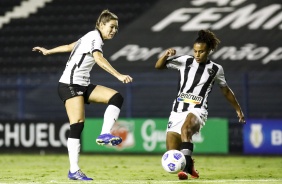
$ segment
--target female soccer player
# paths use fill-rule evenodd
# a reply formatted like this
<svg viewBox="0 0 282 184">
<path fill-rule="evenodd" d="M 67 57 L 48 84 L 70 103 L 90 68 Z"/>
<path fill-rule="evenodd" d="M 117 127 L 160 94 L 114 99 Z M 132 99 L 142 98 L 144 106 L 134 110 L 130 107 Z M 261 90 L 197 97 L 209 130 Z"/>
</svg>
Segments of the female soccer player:
<svg viewBox="0 0 282 184">
<path fill-rule="evenodd" d="M 194 169 L 194 162 L 192 158 L 193 147 L 192 136 L 201 130 L 199 129 L 204 126 L 207 119 L 208 112 L 207 99 L 215 81 L 219 85 L 224 96 L 231 104 L 236 111 L 239 118 L 239 122 L 245 123 L 244 115 L 238 102 L 234 94 L 227 84 L 222 66 L 210 60 L 208 57 L 211 51 L 215 50 L 220 42 L 220 40 L 216 37 L 214 33 L 208 30 L 200 30 L 198 33 L 198 37 L 193 44 L 194 56 L 186 55 L 176 56 L 176 51 L 172 48 L 168 49 L 158 60 L 155 65 L 155 69 L 178 69 L 180 78 L 178 82 L 179 86 L 177 96 L 173 103 L 172 110 L 169 119 L 166 138 L 167 150 L 171 150 L 173 149 L 180 150 L 185 156 L 187 165 L 184 170 L 178 173 L 179 180 L 184 180 L 188 179 L 188 173 L 194 178 L 198 178 L 199 176 L 198 172 Z"/>
<path fill-rule="evenodd" d="M 112 89 L 99 85 L 94 85 L 90 83 L 90 72 L 96 63 L 102 68 L 124 83 L 129 83 L 134 80 L 128 75 L 124 75 L 115 70 L 103 56 L 102 46 L 104 45 L 104 40 L 112 39 L 118 31 L 118 17 L 113 13 L 107 10 L 103 10 L 97 20 L 96 25 L 96 29 L 87 33 L 77 41 L 68 45 L 59 46 L 49 50 L 41 47 L 34 47 L 32 51 L 38 51 L 45 55 L 66 52 L 71 52 L 69 59 L 67 62 L 66 67 L 59 81 L 58 92 L 61 99 L 64 103 L 70 124 L 70 132 L 67 143 L 70 165 L 70 169 L 68 174 L 68 178 L 74 180 L 93 180 L 83 173 L 78 165 L 80 146 L 80 138 L 84 127 L 85 115 L 85 109 L 84 104 L 95 103 L 100 103 L 109 104 L 104 114 L 104 120 L 101 133 L 96 140 L 97 144 L 104 145 L 106 144 L 114 146 L 119 144 L 123 141 L 121 138 L 110 134 L 110 131 L 113 125 L 118 118 L 123 101 L 122 95 L 118 92 Z"/>
</svg>

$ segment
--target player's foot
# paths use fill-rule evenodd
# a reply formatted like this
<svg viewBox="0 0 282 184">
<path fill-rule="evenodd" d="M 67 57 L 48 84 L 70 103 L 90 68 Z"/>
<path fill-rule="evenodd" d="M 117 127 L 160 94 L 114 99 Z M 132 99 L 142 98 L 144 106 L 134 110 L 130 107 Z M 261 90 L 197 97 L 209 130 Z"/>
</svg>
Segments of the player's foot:
<svg viewBox="0 0 282 184">
<path fill-rule="evenodd" d="M 188 174 L 186 173 L 188 173 L 192 176 L 190 177 L 195 179 L 199 178 L 199 173 L 194 167 L 194 162 L 195 162 L 193 158 L 191 164 L 192 162 L 191 171 L 191 172 L 184 171 L 180 171 L 178 174 L 179 181 L 180 180 L 187 180 L 188 178 Z"/>
<path fill-rule="evenodd" d="M 193 158 L 192 160 L 192 169 L 191 173 L 188 173 L 192 176 L 190 177 L 197 179 L 195 178 L 199 178 L 199 172 L 195 169 L 194 164 L 195 162 Z"/>
<path fill-rule="evenodd" d="M 182 171 L 181 170 L 178 174 L 179 181 L 180 180 L 187 180 L 188 178 L 188 174 L 186 172 Z"/>
<path fill-rule="evenodd" d="M 117 136 L 115 136 L 111 134 L 107 133 L 108 134 L 103 134 L 99 135 L 97 139 L 96 138 L 96 143 L 100 145 L 110 145 L 114 146 L 118 145 L 122 142 L 122 138 Z"/>
<path fill-rule="evenodd" d="M 77 171 L 73 173 L 72 174 L 69 170 L 68 177 L 69 179 L 74 180 L 81 180 L 85 181 L 94 180 L 92 178 L 88 178 L 81 170 L 79 170 Z"/>
</svg>

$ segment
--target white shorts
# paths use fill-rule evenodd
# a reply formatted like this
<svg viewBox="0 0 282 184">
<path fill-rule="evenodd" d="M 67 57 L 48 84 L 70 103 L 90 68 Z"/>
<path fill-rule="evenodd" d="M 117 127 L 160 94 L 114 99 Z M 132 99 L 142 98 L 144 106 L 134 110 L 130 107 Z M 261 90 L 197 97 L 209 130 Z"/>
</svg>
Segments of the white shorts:
<svg viewBox="0 0 282 184">
<path fill-rule="evenodd" d="M 181 130 L 182 126 L 184 123 L 188 114 L 191 113 L 195 115 L 198 119 L 199 123 L 201 127 L 199 128 L 201 128 L 204 126 L 207 119 L 207 111 L 202 109 L 196 108 L 194 108 L 190 110 L 185 112 L 176 112 L 172 111 L 170 115 L 167 128 L 167 132 L 170 131 L 175 132 L 181 134 Z"/>
</svg>

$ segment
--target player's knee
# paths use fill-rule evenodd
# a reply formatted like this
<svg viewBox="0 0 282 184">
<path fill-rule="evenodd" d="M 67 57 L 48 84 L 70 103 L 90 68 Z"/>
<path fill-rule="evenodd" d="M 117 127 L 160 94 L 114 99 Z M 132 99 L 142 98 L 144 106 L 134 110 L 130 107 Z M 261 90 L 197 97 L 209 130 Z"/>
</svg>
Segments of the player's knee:
<svg viewBox="0 0 282 184">
<path fill-rule="evenodd" d="M 121 108 L 123 103 L 124 99 L 120 93 L 117 93 L 111 97 L 108 103 L 109 105 L 113 105 L 119 108 Z"/>
</svg>

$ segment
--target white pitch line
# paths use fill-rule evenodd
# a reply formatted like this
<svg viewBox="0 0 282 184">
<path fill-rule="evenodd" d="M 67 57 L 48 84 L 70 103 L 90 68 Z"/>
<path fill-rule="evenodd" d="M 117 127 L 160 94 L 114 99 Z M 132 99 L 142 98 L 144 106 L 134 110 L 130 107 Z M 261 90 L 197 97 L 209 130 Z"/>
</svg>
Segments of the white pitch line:
<svg viewBox="0 0 282 184">
<path fill-rule="evenodd" d="M 92 182 L 88 182 L 86 183 L 105 184 L 164 184 L 183 183 L 183 182 L 200 183 L 238 183 L 238 184 L 243 182 L 246 183 L 255 183 L 255 184 L 259 183 L 261 184 L 266 182 L 267 183 L 277 182 L 282 183 L 282 178 L 280 179 L 242 179 L 234 180 L 230 179 L 230 180 L 225 179 L 219 180 L 203 180 L 197 179 L 199 180 L 193 179 L 185 181 L 181 180 L 183 181 L 178 180 L 176 181 L 163 181 L 145 180 L 121 180 L 117 181 L 109 180 L 93 180 Z M 65 183 L 74 183 L 72 182 L 60 182 L 52 181 L 47 183 L 60 183 L 58 184 Z"/>
<path fill-rule="evenodd" d="M 209 180 L 193 179 L 185 181 L 179 181 L 181 180 L 173 181 L 167 181 L 161 180 L 157 181 L 151 180 L 120 180 L 116 181 L 112 180 L 95 180 L 87 182 L 83 181 L 75 181 L 76 184 L 80 183 L 87 184 L 136 184 L 166 184 L 181 183 L 185 182 L 198 183 L 227 183 L 231 184 L 248 183 L 256 183 L 254 184 L 261 183 L 259 184 L 266 183 L 272 183 L 274 182 L 279 183 L 277 182 L 282 183 L 282 178 L 278 179 L 235 179 L 237 180 L 227 179 Z M 74 181 L 68 180 L 64 181 L 60 181 L 52 180 L 48 182 L 45 183 L 58 184 L 74 184 Z M 11 184 L 9 183 L 18 184 L 41 184 L 41 182 L 4 182 L 0 182 L 0 184 Z"/>
</svg>

